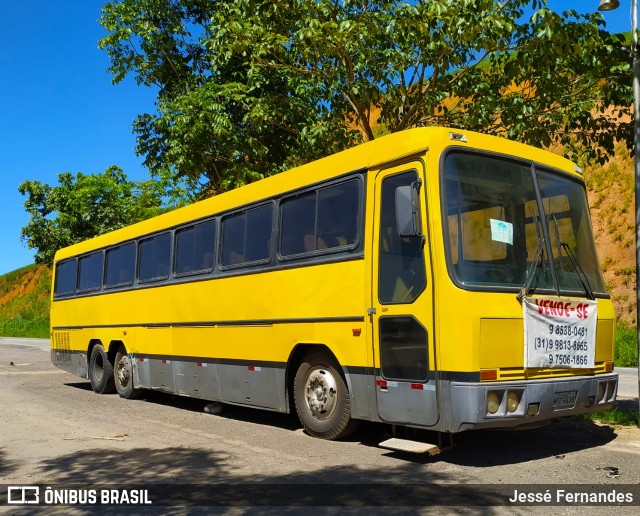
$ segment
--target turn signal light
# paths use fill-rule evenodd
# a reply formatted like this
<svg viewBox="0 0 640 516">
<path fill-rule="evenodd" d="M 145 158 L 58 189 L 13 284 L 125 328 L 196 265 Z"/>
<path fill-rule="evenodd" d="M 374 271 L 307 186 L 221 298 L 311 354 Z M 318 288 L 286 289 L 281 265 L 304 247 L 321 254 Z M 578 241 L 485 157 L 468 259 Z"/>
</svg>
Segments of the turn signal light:
<svg viewBox="0 0 640 516">
<path fill-rule="evenodd" d="M 481 370 L 480 373 L 480 381 L 488 381 L 497 380 L 497 376 L 498 372 L 497 370 Z"/>
</svg>

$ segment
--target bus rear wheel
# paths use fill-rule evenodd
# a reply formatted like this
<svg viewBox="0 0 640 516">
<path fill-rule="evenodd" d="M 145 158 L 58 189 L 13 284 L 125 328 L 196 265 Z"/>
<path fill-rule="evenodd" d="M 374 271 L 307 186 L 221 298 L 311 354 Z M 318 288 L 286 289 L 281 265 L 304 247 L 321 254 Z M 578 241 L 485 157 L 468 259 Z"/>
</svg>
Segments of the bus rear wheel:
<svg viewBox="0 0 640 516">
<path fill-rule="evenodd" d="M 91 351 L 89 362 L 88 374 L 92 389 L 95 393 L 102 394 L 109 394 L 115 392 L 114 375 L 113 367 L 104 348 L 101 344 L 95 344 Z"/>
<path fill-rule="evenodd" d="M 133 387 L 133 369 L 130 356 L 128 355 L 124 346 L 120 346 L 116 354 L 115 363 L 115 387 L 120 397 L 127 399 L 133 399 L 139 396 L 140 390 Z"/>
<path fill-rule="evenodd" d="M 351 420 L 350 396 L 345 382 L 334 360 L 323 353 L 311 352 L 305 356 L 297 371 L 294 381 L 294 400 L 297 414 L 306 432 L 315 437 L 331 440 L 339 439 L 352 433 L 357 428 L 357 421 Z"/>
</svg>

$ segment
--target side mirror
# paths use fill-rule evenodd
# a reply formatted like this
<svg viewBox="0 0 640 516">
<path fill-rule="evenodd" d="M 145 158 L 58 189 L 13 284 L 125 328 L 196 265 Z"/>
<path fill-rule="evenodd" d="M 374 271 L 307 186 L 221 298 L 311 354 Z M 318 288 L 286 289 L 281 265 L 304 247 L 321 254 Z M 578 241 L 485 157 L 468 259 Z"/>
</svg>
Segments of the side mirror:
<svg viewBox="0 0 640 516">
<path fill-rule="evenodd" d="M 396 217 L 398 233 L 401 237 L 422 237 L 421 218 L 421 209 L 420 198 L 421 180 L 413 182 L 410 186 L 400 186 L 396 188 L 395 195 Z"/>
</svg>

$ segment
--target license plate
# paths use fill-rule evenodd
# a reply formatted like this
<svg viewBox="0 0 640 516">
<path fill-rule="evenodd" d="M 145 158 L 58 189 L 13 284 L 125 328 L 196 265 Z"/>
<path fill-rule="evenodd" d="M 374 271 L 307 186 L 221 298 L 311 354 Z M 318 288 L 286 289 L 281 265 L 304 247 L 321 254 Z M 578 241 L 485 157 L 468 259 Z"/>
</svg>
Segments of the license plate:
<svg viewBox="0 0 640 516">
<path fill-rule="evenodd" d="M 554 395 L 553 408 L 559 409 L 566 408 L 570 408 L 574 407 L 577 395 L 577 391 L 566 391 L 562 392 L 556 392 Z"/>
</svg>

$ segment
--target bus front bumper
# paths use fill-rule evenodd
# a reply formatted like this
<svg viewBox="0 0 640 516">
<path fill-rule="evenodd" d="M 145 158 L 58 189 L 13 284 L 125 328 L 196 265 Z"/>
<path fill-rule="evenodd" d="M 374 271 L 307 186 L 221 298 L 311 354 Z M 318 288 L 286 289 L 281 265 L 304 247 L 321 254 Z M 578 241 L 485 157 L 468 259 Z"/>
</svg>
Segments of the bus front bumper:
<svg viewBox="0 0 640 516">
<path fill-rule="evenodd" d="M 616 399 L 618 384 L 618 373 L 612 373 L 593 376 L 566 377 L 537 380 L 482 383 L 450 382 L 449 387 L 451 406 L 451 418 L 449 431 L 456 432 L 480 428 L 530 426 L 534 426 L 550 419 L 603 410 L 611 407 Z"/>
</svg>

